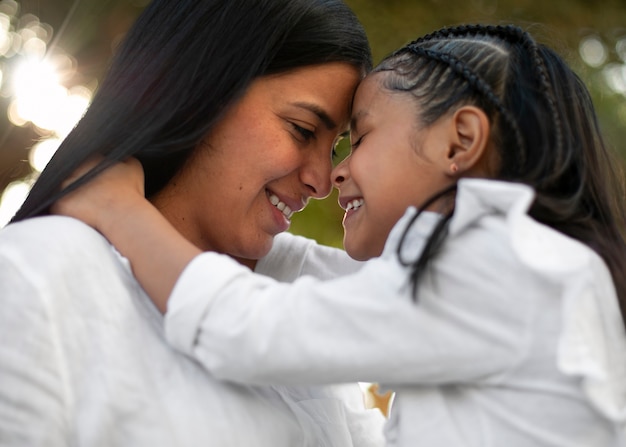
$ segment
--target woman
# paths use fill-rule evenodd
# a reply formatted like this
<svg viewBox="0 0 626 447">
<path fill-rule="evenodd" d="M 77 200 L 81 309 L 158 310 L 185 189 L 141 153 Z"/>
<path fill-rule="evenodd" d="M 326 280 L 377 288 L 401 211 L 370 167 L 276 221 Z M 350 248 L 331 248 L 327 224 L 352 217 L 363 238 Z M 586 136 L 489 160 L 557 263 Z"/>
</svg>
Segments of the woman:
<svg viewBox="0 0 626 447">
<path fill-rule="evenodd" d="M 197 365 L 166 346 L 161 317 L 134 278 L 128 264 L 98 233 L 72 219 L 46 216 L 49 204 L 64 193 L 60 185 L 81 162 L 98 155 L 106 160 L 77 185 L 109 164 L 133 155 L 141 161 L 146 173 L 146 192 L 154 204 L 182 234 L 199 247 L 227 253 L 249 266 L 285 281 L 305 272 L 327 277 L 345 257 L 332 249 L 311 249 L 312 242 L 287 236 L 272 248 L 274 236 L 288 228 L 291 213 L 302 208 L 310 197 L 321 198 L 330 191 L 331 146 L 347 125 L 350 99 L 359 80 L 372 66 L 366 35 L 351 11 L 340 0 L 183 0 L 155 0 L 146 8 L 123 42 L 88 112 L 53 157 L 10 225 L 0 233 L 0 332 L 0 438 L 2 445 L 159 446 L 213 445 L 226 446 L 318 446 L 379 445 L 381 414 L 364 412 L 359 387 L 249 387 L 218 383 Z"/>
</svg>

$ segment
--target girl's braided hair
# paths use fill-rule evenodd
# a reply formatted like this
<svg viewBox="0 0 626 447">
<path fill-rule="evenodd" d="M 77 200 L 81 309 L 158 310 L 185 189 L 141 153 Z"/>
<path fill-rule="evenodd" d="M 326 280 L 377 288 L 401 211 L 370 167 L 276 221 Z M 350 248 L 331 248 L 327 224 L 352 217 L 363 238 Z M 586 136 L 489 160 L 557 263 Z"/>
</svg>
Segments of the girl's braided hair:
<svg viewBox="0 0 626 447">
<path fill-rule="evenodd" d="M 583 82 L 553 50 L 535 41 L 529 33 L 517 26 L 465 25 L 444 28 L 416 39 L 384 59 L 374 71 L 385 73 L 382 83 L 385 89 L 411 94 L 419 103 L 419 123 L 427 127 L 455 107 L 470 103 L 484 110 L 491 123 L 491 137 L 497 152 L 498 165 L 493 174 L 495 179 L 525 183 L 535 189 L 536 197 L 529 213 L 535 219 L 584 243 L 596 251 L 606 262 L 613 276 L 620 302 L 622 316 L 626 315 L 626 282 L 624 278 L 626 245 L 624 230 L 626 222 L 623 178 L 613 155 L 605 147 L 589 93 Z M 453 210 L 442 219 L 419 259 L 412 261 L 401 259 L 401 243 L 397 250 L 402 263 L 413 266 L 411 278 L 415 288 L 421 274 L 444 240 Z M 454 193 L 455 186 L 434 196 L 422 209 L 443 195 Z"/>
</svg>

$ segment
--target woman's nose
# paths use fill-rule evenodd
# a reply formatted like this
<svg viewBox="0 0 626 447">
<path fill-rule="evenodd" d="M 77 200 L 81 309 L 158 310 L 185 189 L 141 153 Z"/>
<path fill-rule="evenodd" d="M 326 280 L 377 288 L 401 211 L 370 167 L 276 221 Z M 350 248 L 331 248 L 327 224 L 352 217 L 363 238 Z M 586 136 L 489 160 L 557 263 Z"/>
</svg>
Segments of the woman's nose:
<svg viewBox="0 0 626 447">
<path fill-rule="evenodd" d="M 304 165 L 301 170 L 301 181 L 305 184 L 309 191 L 311 197 L 319 199 L 327 197 L 330 193 L 332 189 L 330 173 L 332 168 L 330 158 L 326 152 L 323 156 L 312 156 L 307 158 Z"/>
</svg>

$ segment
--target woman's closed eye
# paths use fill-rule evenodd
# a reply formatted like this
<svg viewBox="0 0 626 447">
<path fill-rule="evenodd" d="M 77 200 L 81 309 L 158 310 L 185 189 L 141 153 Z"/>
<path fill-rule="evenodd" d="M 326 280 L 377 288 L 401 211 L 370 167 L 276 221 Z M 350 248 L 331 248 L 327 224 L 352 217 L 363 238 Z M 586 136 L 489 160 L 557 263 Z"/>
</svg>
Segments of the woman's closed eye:
<svg viewBox="0 0 626 447">
<path fill-rule="evenodd" d="M 292 122 L 290 123 L 293 128 L 299 135 L 301 140 L 305 142 L 307 142 L 315 138 L 315 132 L 298 125 L 298 124 Z"/>
</svg>

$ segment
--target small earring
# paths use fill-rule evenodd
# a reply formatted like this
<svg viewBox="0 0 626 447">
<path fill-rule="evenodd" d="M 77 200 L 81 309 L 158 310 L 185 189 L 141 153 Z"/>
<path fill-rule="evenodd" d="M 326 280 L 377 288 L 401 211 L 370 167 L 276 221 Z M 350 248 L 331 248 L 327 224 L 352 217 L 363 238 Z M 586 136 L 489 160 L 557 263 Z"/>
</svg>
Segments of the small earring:
<svg viewBox="0 0 626 447">
<path fill-rule="evenodd" d="M 454 163 L 450 165 L 450 169 L 452 173 L 456 173 L 458 170 L 458 168 L 456 164 Z"/>
</svg>

